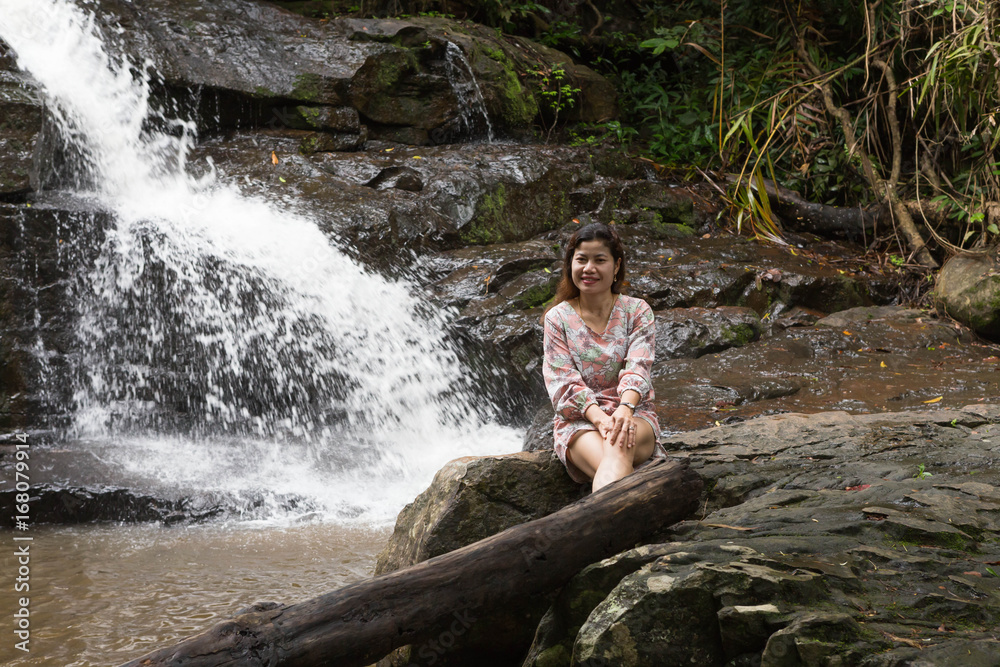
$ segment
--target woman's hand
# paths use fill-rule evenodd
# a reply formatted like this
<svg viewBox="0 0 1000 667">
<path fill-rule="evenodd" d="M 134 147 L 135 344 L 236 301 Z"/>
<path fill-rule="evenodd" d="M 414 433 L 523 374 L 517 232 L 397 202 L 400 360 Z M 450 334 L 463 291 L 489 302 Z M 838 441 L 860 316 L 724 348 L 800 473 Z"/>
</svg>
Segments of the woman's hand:
<svg viewBox="0 0 1000 667">
<path fill-rule="evenodd" d="M 614 422 L 613 418 L 605 413 L 596 405 L 590 405 L 585 413 L 586 419 L 591 422 L 605 441 L 608 441 L 614 426 Z"/>
<path fill-rule="evenodd" d="M 605 440 L 616 446 L 631 448 L 635 445 L 636 437 L 636 420 L 631 409 L 624 405 L 619 405 L 609 419 L 612 423 L 607 435 L 605 435 Z"/>
<path fill-rule="evenodd" d="M 594 424 L 601 436 L 607 441 L 610 437 L 614 426 L 614 422 L 613 418 L 605 414 L 604 413 L 603 418 L 599 418 Z"/>
</svg>

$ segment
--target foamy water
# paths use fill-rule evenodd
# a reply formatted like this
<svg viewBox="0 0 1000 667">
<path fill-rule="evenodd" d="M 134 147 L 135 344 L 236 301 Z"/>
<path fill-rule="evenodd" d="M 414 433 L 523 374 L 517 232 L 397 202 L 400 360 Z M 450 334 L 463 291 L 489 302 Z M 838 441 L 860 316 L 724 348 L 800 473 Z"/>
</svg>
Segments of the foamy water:
<svg viewBox="0 0 1000 667">
<path fill-rule="evenodd" d="M 113 213 L 114 225 L 100 237 L 99 260 L 82 278 L 76 296 L 80 357 L 76 375 L 74 436 L 93 450 L 110 470 L 108 482 L 244 498 L 255 507 L 252 518 L 298 516 L 304 510 L 338 521 L 386 521 L 428 483 L 441 464 L 457 456 L 515 451 L 521 445 L 518 432 L 497 425 L 447 338 L 450 314 L 432 309 L 415 285 L 373 274 L 331 243 L 311 219 L 222 183 L 210 165 L 205 177 L 193 178 L 186 169 L 188 152 L 198 135 L 194 121 L 164 116 L 149 100 L 153 62 L 111 58 L 91 16 L 65 0 L 0 0 L 0 36 L 16 51 L 19 65 L 41 82 L 50 112 L 67 145 L 74 174 L 63 187 Z M 301 499 L 294 511 L 281 501 L 292 494 Z"/>
</svg>

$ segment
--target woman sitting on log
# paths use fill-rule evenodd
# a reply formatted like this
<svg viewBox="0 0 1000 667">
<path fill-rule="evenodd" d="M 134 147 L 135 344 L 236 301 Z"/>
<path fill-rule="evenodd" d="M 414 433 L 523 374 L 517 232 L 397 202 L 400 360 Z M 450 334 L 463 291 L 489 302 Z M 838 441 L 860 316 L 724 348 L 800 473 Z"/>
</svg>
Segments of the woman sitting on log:
<svg viewBox="0 0 1000 667">
<path fill-rule="evenodd" d="M 658 443 L 659 424 L 652 406 L 654 395 L 650 379 L 654 350 L 655 329 L 653 312 L 645 301 L 619 293 L 626 273 L 625 251 L 614 227 L 595 222 L 576 231 L 567 242 L 561 279 L 553 304 L 544 316 L 544 380 L 555 411 L 554 426 L 555 450 L 571 477 L 582 484 L 592 478 L 594 491 L 633 472 L 637 466 L 666 454 Z"/>
</svg>

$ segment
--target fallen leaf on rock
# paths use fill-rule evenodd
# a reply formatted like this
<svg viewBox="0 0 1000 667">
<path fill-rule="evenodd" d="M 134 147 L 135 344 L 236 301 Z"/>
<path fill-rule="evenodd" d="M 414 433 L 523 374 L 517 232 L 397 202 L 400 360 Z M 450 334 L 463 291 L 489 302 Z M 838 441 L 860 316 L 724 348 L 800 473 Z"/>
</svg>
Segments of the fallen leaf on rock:
<svg viewBox="0 0 1000 667">
<path fill-rule="evenodd" d="M 925 401 L 923 401 L 923 403 L 928 404 L 940 402 L 943 398 L 943 396 L 939 396 L 935 398 Z"/>
<path fill-rule="evenodd" d="M 844 490 L 849 491 L 858 491 L 867 489 L 871 487 L 869 483 L 856 486 L 848 487 Z"/>
<path fill-rule="evenodd" d="M 980 577 L 980 579 L 983 575 L 980 572 L 974 571 L 967 571 L 962 573 L 965 575 Z"/>
<path fill-rule="evenodd" d="M 276 165 L 280 162 L 274 150 L 271 154 L 272 164 Z"/>
</svg>

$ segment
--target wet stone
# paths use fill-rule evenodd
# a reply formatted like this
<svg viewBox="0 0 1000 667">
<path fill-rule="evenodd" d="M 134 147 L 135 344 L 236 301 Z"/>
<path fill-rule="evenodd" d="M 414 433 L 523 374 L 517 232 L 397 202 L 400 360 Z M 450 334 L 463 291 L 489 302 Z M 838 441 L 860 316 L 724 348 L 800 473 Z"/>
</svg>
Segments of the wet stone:
<svg viewBox="0 0 1000 667">
<path fill-rule="evenodd" d="M 986 338 L 1000 342 L 1000 280 L 997 276 L 998 261 L 996 257 L 987 255 L 959 254 L 949 259 L 939 272 L 935 289 L 935 296 L 948 313 Z"/>
<path fill-rule="evenodd" d="M 35 189 L 32 183 L 32 171 L 36 148 L 43 125 L 45 113 L 39 92 L 29 77 L 18 71 L 9 55 L 2 59 L 0 66 L 0 153 L 5 157 L 0 164 L 0 200 L 20 201 Z M 0 53 L 6 48 L 0 41 Z"/>
<path fill-rule="evenodd" d="M 299 146 L 299 152 L 305 155 L 324 152 L 347 151 L 354 151 L 361 147 L 365 140 L 364 135 L 339 132 L 314 132 L 303 137 Z"/>
<path fill-rule="evenodd" d="M 760 319 L 752 309 L 733 307 L 721 307 L 716 309 L 695 308 L 666 310 L 656 313 L 656 359 L 666 359 L 684 357 L 694 358 L 752 342 L 760 336 L 762 329 Z"/>
<path fill-rule="evenodd" d="M 275 110 L 282 114 L 281 118 L 287 126 L 294 129 L 337 132 L 359 134 L 361 129 L 358 112 L 351 107 L 309 106 L 302 105 L 294 107 Z"/>
<path fill-rule="evenodd" d="M 977 436 L 994 434 L 1000 423 L 998 407 L 979 404 L 958 409 L 861 415 L 838 413 L 776 415 L 669 437 L 664 444 L 673 455 L 685 458 L 707 479 L 703 513 L 663 531 L 663 542 L 644 546 L 592 566 L 571 581 L 544 616 L 524 665 L 585 665 L 587 659 L 623 664 L 681 664 L 754 665 L 902 665 L 916 643 L 943 656 L 989 633 L 999 620 L 1000 580 L 987 570 L 1000 556 L 996 531 L 997 475 L 995 466 L 962 467 L 959 461 L 993 450 Z M 672 609 L 690 610 L 690 618 L 675 618 Z"/>
</svg>

